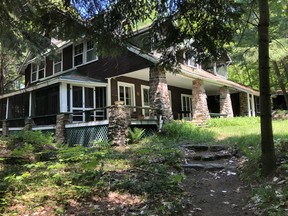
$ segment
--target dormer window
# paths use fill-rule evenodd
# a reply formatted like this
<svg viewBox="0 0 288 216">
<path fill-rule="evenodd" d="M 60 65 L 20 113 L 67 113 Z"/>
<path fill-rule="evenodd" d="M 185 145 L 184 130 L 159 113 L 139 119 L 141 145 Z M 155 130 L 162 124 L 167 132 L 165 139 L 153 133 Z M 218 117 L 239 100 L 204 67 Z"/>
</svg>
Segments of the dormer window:
<svg viewBox="0 0 288 216">
<path fill-rule="evenodd" d="M 44 60 L 38 63 L 39 64 L 35 63 L 32 63 L 31 66 L 31 82 L 34 82 L 41 79 L 45 77 L 45 62 Z"/>
<path fill-rule="evenodd" d="M 76 66 L 93 61 L 93 60 L 97 60 L 97 57 L 95 51 L 94 42 L 92 41 L 86 41 L 88 42 L 84 42 L 75 46 L 74 47 L 74 66 Z"/>
<path fill-rule="evenodd" d="M 54 74 L 62 71 L 62 51 L 60 54 L 59 52 L 56 56 L 56 57 L 53 62 L 53 70 Z"/>
<path fill-rule="evenodd" d="M 201 65 L 197 64 L 195 58 L 193 57 L 188 58 L 186 60 L 186 64 L 191 67 L 194 68 L 201 69 Z"/>
</svg>

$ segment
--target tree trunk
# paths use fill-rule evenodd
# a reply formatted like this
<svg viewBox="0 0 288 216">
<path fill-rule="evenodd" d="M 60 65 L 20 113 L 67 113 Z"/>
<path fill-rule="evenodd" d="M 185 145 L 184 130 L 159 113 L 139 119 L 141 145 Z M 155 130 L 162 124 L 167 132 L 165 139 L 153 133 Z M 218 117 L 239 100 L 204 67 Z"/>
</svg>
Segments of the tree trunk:
<svg viewBox="0 0 288 216">
<path fill-rule="evenodd" d="M 269 35 L 268 31 L 269 27 L 269 11 L 268 0 L 259 0 L 259 8 L 260 16 L 258 29 L 259 41 L 259 73 L 260 95 L 260 102 L 261 124 L 261 134 L 262 170 L 262 175 L 266 176 L 270 174 L 276 167 L 276 161 L 274 145 L 273 138 L 272 126 L 271 107 L 270 89 L 269 68 Z"/>
<path fill-rule="evenodd" d="M 286 91 L 286 87 L 283 79 L 285 78 L 282 76 L 281 75 L 278 65 L 276 61 L 272 61 L 273 66 L 275 71 L 275 73 L 278 79 L 278 83 L 282 91 L 285 101 L 286 109 L 288 109 L 288 96 Z"/>
</svg>

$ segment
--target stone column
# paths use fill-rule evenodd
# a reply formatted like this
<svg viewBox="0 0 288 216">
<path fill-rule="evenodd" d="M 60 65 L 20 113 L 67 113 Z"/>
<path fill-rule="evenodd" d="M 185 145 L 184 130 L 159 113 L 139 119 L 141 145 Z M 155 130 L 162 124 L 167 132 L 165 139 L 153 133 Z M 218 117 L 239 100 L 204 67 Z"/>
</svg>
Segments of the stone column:
<svg viewBox="0 0 288 216">
<path fill-rule="evenodd" d="M 122 146 L 126 144 L 126 142 L 128 135 L 128 129 L 130 122 L 130 111 L 124 106 L 124 102 L 122 101 L 116 101 L 114 105 L 109 108 L 109 121 L 108 134 L 108 138 L 112 145 L 115 146 Z"/>
<path fill-rule="evenodd" d="M 67 139 L 66 135 L 66 131 L 65 126 L 66 124 L 71 122 L 71 115 L 67 114 L 58 114 L 56 117 L 56 129 L 55 136 L 56 142 L 62 144 L 66 143 Z"/>
<path fill-rule="evenodd" d="M 150 69 L 149 78 L 149 84 L 150 88 L 149 90 L 151 107 L 156 110 L 152 110 L 152 115 L 157 116 L 162 115 L 163 119 L 164 122 L 172 120 L 173 118 L 170 101 L 167 82 L 166 77 L 166 72 L 155 67 L 151 67 Z"/>
<path fill-rule="evenodd" d="M 225 117 L 230 118 L 234 116 L 233 111 L 231 99 L 230 94 L 228 87 L 221 87 L 220 90 L 220 114 L 224 114 L 227 115 L 222 117 Z"/>
<path fill-rule="evenodd" d="M 247 93 L 243 92 L 240 92 L 239 95 L 240 111 L 240 116 L 247 116 L 248 114 L 248 101 L 247 97 L 248 97 Z"/>
<path fill-rule="evenodd" d="M 192 85 L 192 110 L 193 118 L 192 116 L 193 121 L 200 122 L 208 120 L 210 118 L 207 101 L 207 96 L 204 88 L 203 81 L 204 80 L 195 79 L 197 80 L 193 80 Z"/>
<path fill-rule="evenodd" d="M 9 132 L 9 124 L 7 120 L 4 120 L 2 123 L 2 136 L 4 137 L 8 136 Z"/>
<path fill-rule="evenodd" d="M 31 131 L 34 124 L 34 122 L 32 118 L 29 117 L 25 119 L 25 125 L 23 129 L 25 131 Z"/>
</svg>

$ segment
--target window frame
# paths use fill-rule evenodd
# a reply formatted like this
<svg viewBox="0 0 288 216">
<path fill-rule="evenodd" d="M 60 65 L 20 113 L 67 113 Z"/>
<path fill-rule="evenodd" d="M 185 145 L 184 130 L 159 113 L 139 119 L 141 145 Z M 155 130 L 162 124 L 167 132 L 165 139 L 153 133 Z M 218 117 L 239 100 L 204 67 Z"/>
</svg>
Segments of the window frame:
<svg viewBox="0 0 288 216">
<path fill-rule="evenodd" d="M 146 85 L 141 85 L 141 106 L 144 107 L 150 107 L 150 94 L 149 90 L 150 92 L 150 87 Z M 148 90 L 148 105 L 145 105 L 144 96 L 144 90 Z M 142 109 L 142 114 L 145 116 L 147 116 L 147 111 L 146 109 Z M 148 113 L 149 115 L 149 111 L 148 109 Z"/>
<path fill-rule="evenodd" d="M 88 52 L 94 51 L 95 53 L 95 45 L 93 41 L 91 40 L 87 40 L 89 41 L 86 41 L 73 45 L 73 67 L 75 67 L 87 64 L 98 60 L 98 55 L 97 57 L 96 53 L 94 54 L 95 58 L 91 60 L 88 61 L 87 59 L 88 55 Z M 75 57 L 79 56 L 82 55 L 82 63 L 80 64 L 75 65 Z M 83 48 L 82 52 L 77 54 L 77 56 L 75 53 L 76 49 L 75 48 L 80 45 L 82 44 Z M 91 42 L 93 44 L 93 48 L 88 49 L 88 44 Z"/>
<path fill-rule="evenodd" d="M 59 73 L 63 71 L 63 53 L 61 49 L 61 52 L 60 52 L 55 55 L 59 55 L 60 53 L 61 59 L 61 60 L 57 62 L 54 60 L 53 61 L 53 74 L 55 74 Z M 56 64 L 57 65 L 60 64 L 60 71 L 57 71 L 56 73 L 55 69 Z"/>
<path fill-rule="evenodd" d="M 182 112 L 186 111 L 192 113 L 193 106 L 192 105 L 193 101 L 192 103 L 192 95 L 186 94 L 181 94 L 181 110 Z M 187 98 L 189 98 L 190 108 L 189 110 L 184 110 L 184 103 L 183 99 L 184 97 Z M 187 117 L 190 118 L 190 114 L 184 113 L 183 112 L 183 117 Z M 186 108 L 187 103 L 185 106 Z"/>
<path fill-rule="evenodd" d="M 46 78 L 46 59 L 44 59 L 37 63 L 33 62 L 35 63 L 31 63 L 30 75 L 31 75 L 30 79 L 31 83 L 33 83 L 43 79 Z M 43 77 L 39 78 L 39 72 L 42 71 L 43 69 Z M 33 74 L 37 74 L 36 75 L 35 81 L 33 78 Z M 33 65 L 36 66 L 36 70 L 33 70 Z M 43 68 L 40 68 L 41 63 L 43 63 Z"/>
<path fill-rule="evenodd" d="M 118 99 L 119 102 L 120 100 L 120 88 L 121 86 L 124 87 L 125 90 L 125 87 L 131 88 L 131 103 L 132 103 L 131 105 L 127 105 L 126 102 L 125 92 L 124 95 L 124 105 L 129 106 L 135 106 L 136 102 L 135 97 L 135 84 L 123 82 L 117 82 L 117 87 L 118 95 L 117 93 Z"/>
</svg>

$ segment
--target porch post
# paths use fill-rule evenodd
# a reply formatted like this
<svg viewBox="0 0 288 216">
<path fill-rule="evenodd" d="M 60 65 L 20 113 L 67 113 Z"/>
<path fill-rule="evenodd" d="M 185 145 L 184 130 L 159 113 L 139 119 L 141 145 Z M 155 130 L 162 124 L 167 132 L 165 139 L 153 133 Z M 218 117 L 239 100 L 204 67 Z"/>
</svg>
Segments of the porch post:
<svg viewBox="0 0 288 216">
<path fill-rule="evenodd" d="M 227 116 L 223 116 L 229 118 L 230 118 L 234 116 L 233 114 L 233 110 L 232 105 L 230 94 L 228 87 L 225 86 L 220 88 L 220 114 L 224 114 Z"/>
<path fill-rule="evenodd" d="M 32 92 L 29 92 L 29 117 L 33 116 L 32 115 Z"/>
<path fill-rule="evenodd" d="M 130 122 L 130 114 L 129 109 L 124 106 L 124 102 L 122 101 L 117 101 L 116 100 L 115 105 L 109 107 L 109 121 L 108 134 L 108 138 L 112 145 L 115 146 L 122 146 L 126 144 L 126 140 L 128 135 L 128 129 Z"/>
<path fill-rule="evenodd" d="M 4 119 L 8 119 L 9 115 L 9 97 L 7 97 L 6 108 L 6 118 Z"/>
<path fill-rule="evenodd" d="M 31 131 L 34 124 L 34 122 L 32 118 L 30 117 L 26 118 L 25 119 L 25 125 L 23 129 L 25 131 Z"/>
<path fill-rule="evenodd" d="M 58 114 L 56 117 L 56 129 L 55 136 L 56 142 L 61 144 L 66 143 L 67 139 L 66 134 L 66 130 L 65 125 L 70 122 L 72 122 L 71 115 L 67 114 Z"/>
<path fill-rule="evenodd" d="M 60 105 L 60 113 L 64 113 L 67 112 L 67 84 L 65 83 L 60 83 L 59 91 Z"/>
<path fill-rule="evenodd" d="M 240 116 L 247 116 L 249 114 L 248 111 L 248 101 L 247 97 L 248 99 L 247 93 L 243 92 L 240 92 L 239 95 L 240 111 Z"/>
<path fill-rule="evenodd" d="M 255 107 L 255 103 L 254 96 L 255 95 L 251 94 L 251 98 L 252 112 L 252 116 L 255 117 L 256 116 Z"/>
<path fill-rule="evenodd" d="M 200 122 L 210 119 L 210 118 L 207 101 L 207 96 L 204 88 L 203 81 L 204 80 L 202 80 L 197 79 L 192 81 L 192 108 L 193 118 L 192 116 L 193 121 Z"/>
<path fill-rule="evenodd" d="M 251 94 L 247 93 L 247 97 L 248 111 L 248 116 L 251 117 L 251 106 L 250 99 L 250 95 Z"/>
<path fill-rule="evenodd" d="M 173 118 L 170 101 L 167 82 L 166 77 L 166 72 L 155 67 L 151 67 L 150 69 L 149 76 L 149 87 L 150 85 L 149 95 L 151 107 L 153 108 L 152 112 L 152 116 L 157 116 L 162 115 L 163 119 L 164 122 L 172 120 Z"/>
<path fill-rule="evenodd" d="M 9 122 L 6 120 L 5 119 L 2 123 L 2 136 L 4 137 L 8 136 L 9 132 Z"/>
</svg>

